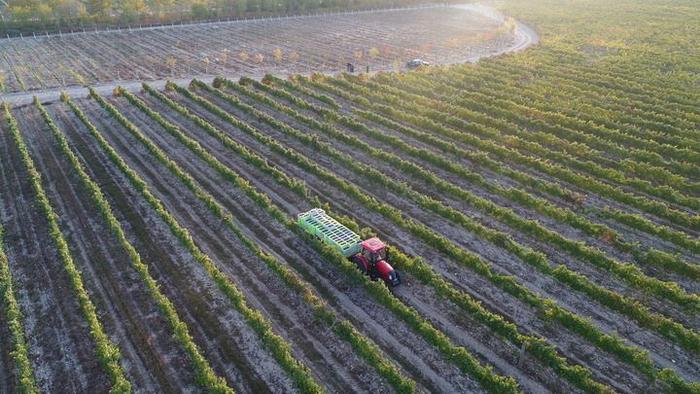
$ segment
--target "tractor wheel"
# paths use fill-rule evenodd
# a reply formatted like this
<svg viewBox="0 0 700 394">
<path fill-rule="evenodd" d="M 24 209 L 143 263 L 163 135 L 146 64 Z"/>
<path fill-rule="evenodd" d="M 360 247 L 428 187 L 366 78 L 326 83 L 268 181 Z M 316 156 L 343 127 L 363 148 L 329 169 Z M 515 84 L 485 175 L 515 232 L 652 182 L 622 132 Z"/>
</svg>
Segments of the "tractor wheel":
<svg viewBox="0 0 700 394">
<path fill-rule="evenodd" d="M 353 258 L 353 263 L 354 261 L 357 267 L 363 274 L 367 274 L 367 270 L 361 260 L 357 259 L 358 258 Z"/>
</svg>

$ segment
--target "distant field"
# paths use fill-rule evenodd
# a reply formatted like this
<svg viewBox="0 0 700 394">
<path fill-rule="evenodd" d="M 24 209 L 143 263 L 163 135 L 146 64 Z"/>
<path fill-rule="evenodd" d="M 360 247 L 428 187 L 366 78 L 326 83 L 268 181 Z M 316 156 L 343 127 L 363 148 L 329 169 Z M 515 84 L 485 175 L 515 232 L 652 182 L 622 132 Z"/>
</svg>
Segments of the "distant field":
<svg viewBox="0 0 700 394">
<path fill-rule="evenodd" d="M 34 38 L 0 40 L 0 72 L 4 81 L 1 87 L 6 92 L 89 85 L 115 80 L 148 80 L 209 75 L 244 75 L 261 76 L 267 72 L 279 74 L 344 71 L 346 63 L 353 63 L 358 71 L 364 71 L 369 64 L 372 71 L 402 69 L 406 61 L 418 56 L 438 64 L 461 62 L 473 57 L 498 51 L 514 39 L 503 19 L 491 18 L 468 9 L 448 7 L 422 9 L 240 22 L 211 23 L 142 30 L 77 34 Z"/>
<path fill-rule="evenodd" d="M 505 2 L 503 10 L 535 27 L 543 40 L 528 50 L 467 64 L 363 75 L 220 78 L 130 92 L 124 89 L 2 108 L 0 130 L 0 392 L 164 392 L 519 393 L 700 393 L 700 93 L 692 86 L 700 86 L 699 7 L 694 1 L 567 1 Z M 364 275 L 343 256 L 302 231 L 295 221 L 297 213 L 320 207 L 365 238 L 377 235 L 389 245 L 391 264 L 402 274 L 402 283 L 393 289 Z"/>
</svg>

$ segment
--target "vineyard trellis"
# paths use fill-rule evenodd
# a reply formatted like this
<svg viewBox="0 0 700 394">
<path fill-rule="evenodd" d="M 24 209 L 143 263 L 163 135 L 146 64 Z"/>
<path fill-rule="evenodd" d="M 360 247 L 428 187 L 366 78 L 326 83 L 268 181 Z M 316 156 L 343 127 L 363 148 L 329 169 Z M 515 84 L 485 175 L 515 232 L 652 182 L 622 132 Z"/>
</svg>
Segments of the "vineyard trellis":
<svg viewBox="0 0 700 394">
<path fill-rule="evenodd" d="M 327 75 L 348 60 L 394 63 L 426 54 L 454 61 L 474 49 L 478 56 L 514 43 L 499 23 L 461 24 L 471 9 L 433 8 L 317 18 L 190 26 L 188 41 L 176 27 L 125 32 L 114 42 L 110 32 L 0 41 L 1 87 L 6 92 L 29 87 L 84 85 L 90 96 L 65 92 L 58 101 L 38 94 L 31 105 L 4 103 L 0 134 L 0 201 L 0 335 L 0 392 L 102 391 L 321 392 L 639 392 L 700 393 L 700 113 L 697 70 L 700 53 L 692 44 L 700 31 L 688 18 L 700 18 L 700 9 L 690 0 L 663 2 L 576 0 L 563 7 L 538 0 L 502 3 L 506 12 L 533 24 L 543 41 L 536 47 L 471 64 L 427 67 L 412 71 Z M 352 262 L 298 227 L 297 214 L 319 207 L 363 238 L 378 237 L 388 245 L 390 263 L 401 275 L 401 285 L 390 288 L 359 271 Z M 361 18 L 362 24 L 338 40 L 338 55 L 331 53 L 330 25 L 343 30 Z M 396 13 L 414 20 L 423 41 L 408 36 Z M 297 44 L 274 41 L 287 28 L 308 38 Z M 430 35 L 425 23 L 441 17 L 446 29 Z M 192 74 L 224 74 L 233 69 L 236 75 L 183 79 Z M 320 73 L 281 77 L 321 65 Z M 232 47 L 229 33 L 241 32 L 241 39 Z M 162 79 L 150 85 L 132 79 Z"/>
</svg>

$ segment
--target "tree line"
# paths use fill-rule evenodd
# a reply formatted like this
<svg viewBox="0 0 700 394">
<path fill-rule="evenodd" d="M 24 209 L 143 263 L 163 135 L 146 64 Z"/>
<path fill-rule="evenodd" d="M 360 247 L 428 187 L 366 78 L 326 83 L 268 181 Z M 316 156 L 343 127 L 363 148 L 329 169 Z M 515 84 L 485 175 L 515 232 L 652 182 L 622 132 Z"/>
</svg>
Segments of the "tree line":
<svg viewBox="0 0 700 394">
<path fill-rule="evenodd" d="M 137 24 L 142 25 L 153 25 L 222 18 L 240 18 L 313 12 L 321 12 L 414 5 L 427 2 L 424 0 L 0 0 L 0 33 L 13 35 L 23 32 L 27 33 L 88 28 L 124 26 Z"/>
</svg>

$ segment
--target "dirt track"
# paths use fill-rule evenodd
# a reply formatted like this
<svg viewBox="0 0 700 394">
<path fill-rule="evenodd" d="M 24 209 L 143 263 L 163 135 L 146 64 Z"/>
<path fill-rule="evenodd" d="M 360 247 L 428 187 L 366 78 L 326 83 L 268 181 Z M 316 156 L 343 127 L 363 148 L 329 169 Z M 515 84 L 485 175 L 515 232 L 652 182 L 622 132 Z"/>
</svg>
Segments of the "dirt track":
<svg viewBox="0 0 700 394">
<path fill-rule="evenodd" d="M 261 232 L 255 223 L 270 223 L 271 219 L 264 214 L 257 213 L 255 217 L 246 220 L 246 227 L 259 239 L 276 253 L 284 257 L 286 261 L 293 261 L 302 266 L 302 272 L 310 272 L 306 279 L 316 284 L 320 278 L 329 278 L 318 283 L 319 292 L 331 294 L 331 299 L 337 299 L 339 312 L 364 326 L 372 327 L 372 339 L 386 344 L 385 351 L 403 361 L 402 363 L 413 372 L 425 376 L 423 384 L 427 387 L 451 391 L 459 387 L 470 387 L 475 390 L 474 384 L 458 374 L 419 338 L 415 337 L 402 323 L 392 318 L 390 312 L 366 299 L 359 290 L 347 286 L 341 275 L 326 264 L 312 251 L 287 230 L 274 226 L 276 230 L 274 234 L 254 234 Z M 238 196 L 239 192 L 227 185 L 227 182 L 201 165 L 201 161 L 195 158 L 170 137 L 166 137 L 163 132 L 155 134 L 148 128 L 142 129 L 169 151 L 177 151 L 182 160 L 182 165 L 194 175 L 211 192 L 239 215 L 249 216 L 243 213 L 260 211 L 242 197 Z M 301 209 L 308 209 L 308 205 L 302 205 L 290 194 L 278 189 L 275 193 L 290 206 L 290 215 Z M 204 134 L 186 121 L 177 120 L 177 124 L 183 124 L 183 128 L 204 138 L 206 146 L 215 147 Z M 253 178 L 257 177 L 257 171 L 237 160 L 236 167 Z M 233 163 L 234 158 L 226 155 L 226 163 Z M 340 344 L 336 342 L 329 347 L 334 348 Z M 331 383 L 339 378 L 327 379 Z M 133 112 L 126 107 L 125 113 Z"/>
<path fill-rule="evenodd" d="M 56 388 L 72 391 L 84 391 L 90 387 L 102 391 L 108 387 L 107 377 L 101 370 L 94 351 L 94 344 L 89 335 L 87 325 L 80 312 L 76 298 L 71 296 L 71 288 L 67 274 L 61 263 L 48 232 L 48 226 L 42 211 L 34 203 L 34 192 L 30 184 L 18 152 L 3 122 L 1 166 L 4 186 L 0 191 L 3 205 L 0 213 L 6 230 L 5 239 L 6 250 L 16 284 L 15 291 L 25 319 L 25 326 L 30 356 L 35 364 L 37 384 L 47 389 Z"/>
<path fill-rule="evenodd" d="M 215 117 L 186 100 L 179 99 L 216 125 L 282 168 L 291 175 L 304 180 L 316 193 L 342 213 L 363 218 L 362 224 L 381 229 L 381 237 L 395 244 L 405 245 L 406 252 L 423 257 L 452 283 L 493 308 L 512 317 L 516 322 L 549 338 L 563 348 L 573 349 L 571 356 L 575 359 L 595 350 L 580 343 L 579 339 L 561 328 L 552 327 L 533 310 L 525 304 L 501 292 L 482 278 L 465 269 L 416 237 L 398 228 L 395 224 L 346 196 L 343 192 L 301 169 Z M 599 314 L 601 324 L 607 325 L 622 321 L 619 317 L 603 315 L 599 310 L 599 306 L 568 292 L 524 265 L 512 256 L 430 215 L 426 215 L 410 203 L 379 186 L 364 182 L 361 174 L 352 174 L 341 165 L 326 158 L 318 158 L 321 164 L 338 175 L 354 182 L 378 198 L 398 207 L 402 207 L 407 214 L 423 223 L 431 223 L 431 227 L 457 240 L 470 250 L 477 250 L 491 261 L 497 261 L 503 271 L 524 279 L 539 292 L 549 292 L 567 306 L 587 315 Z M 401 287 L 398 292 L 405 301 L 433 319 L 444 320 L 443 325 L 459 325 L 466 323 L 451 321 L 454 309 L 444 302 L 432 301 L 429 308 L 421 303 L 430 292 L 409 278 L 410 286 Z M 613 358 L 602 356 L 592 362 L 612 377 L 605 380 L 611 385 L 623 387 L 640 387 L 646 384 L 643 379 L 631 375 L 627 369 Z M 227 111 L 257 127 L 265 133 L 310 157 L 315 157 L 314 152 L 296 141 L 216 98 L 204 95 Z M 512 364 L 502 361 L 501 367 L 511 373 L 517 370 L 512 355 L 518 350 L 510 348 L 506 352 Z M 540 374 L 539 379 L 548 379 L 546 371 L 531 370 L 517 375 L 525 377 Z M 283 115 L 270 111 L 281 121 L 299 127 L 296 123 Z M 468 340 L 470 330 L 461 327 L 459 340 Z M 375 161 L 362 156 L 361 152 L 353 151 L 360 161 L 366 163 Z M 535 384 L 530 384 L 534 392 L 542 390 Z M 398 175 L 394 169 L 387 169 L 386 173 Z M 564 383 L 559 381 L 550 385 L 554 388 Z M 267 111 L 259 103 L 255 107 Z M 619 368 L 609 368 L 615 364 Z M 492 350 L 494 343 L 490 341 Z"/>
</svg>

